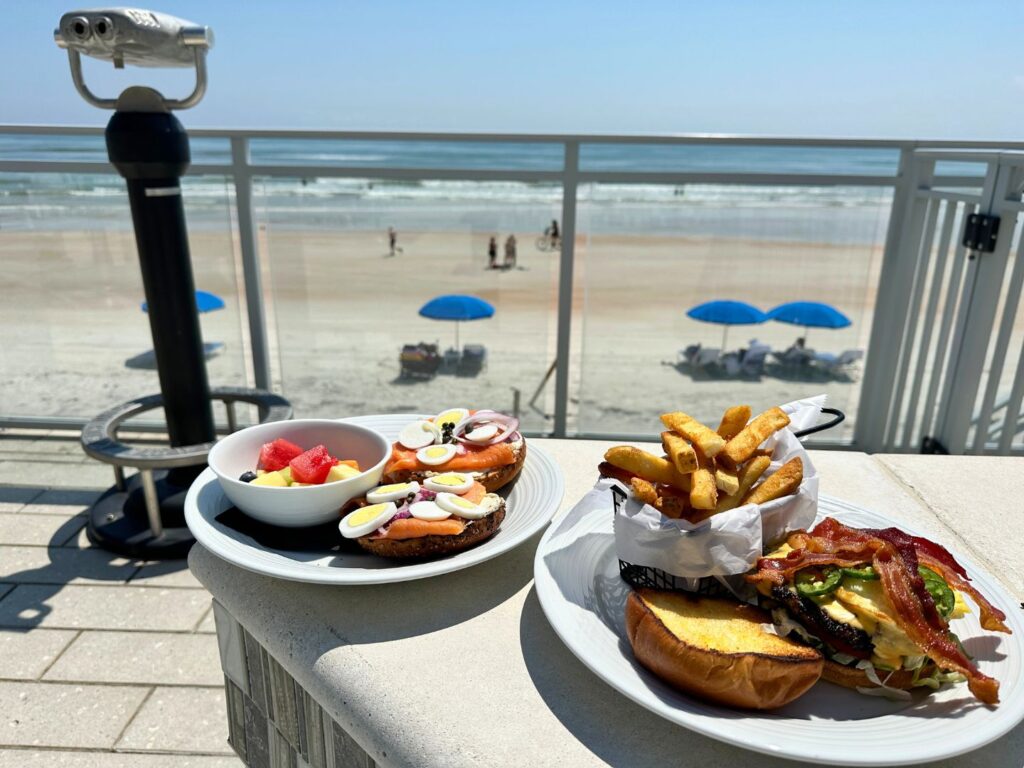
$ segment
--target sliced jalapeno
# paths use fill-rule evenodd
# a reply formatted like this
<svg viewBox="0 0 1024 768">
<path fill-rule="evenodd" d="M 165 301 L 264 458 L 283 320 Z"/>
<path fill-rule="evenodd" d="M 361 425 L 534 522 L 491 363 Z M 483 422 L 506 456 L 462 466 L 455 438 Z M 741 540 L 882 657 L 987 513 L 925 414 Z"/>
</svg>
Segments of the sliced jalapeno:
<svg viewBox="0 0 1024 768">
<path fill-rule="evenodd" d="M 919 565 L 919 573 L 924 581 L 925 587 L 931 596 L 939 613 L 944 617 L 948 617 L 955 608 L 955 595 L 942 577 L 930 569 Z"/>
<path fill-rule="evenodd" d="M 842 577 L 841 569 L 829 566 L 821 569 L 812 568 L 799 571 L 796 575 L 794 581 L 797 591 L 801 595 L 807 597 L 821 597 L 832 593 L 839 587 Z"/>
<path fill-rule="evenodd" d="M 866 564 L 859 567 L 853 568 L 841 568 L 842 574 L 847 577 L 862 580 L 878 580 L 879 577 L 870 564 Z"/>
</svg>

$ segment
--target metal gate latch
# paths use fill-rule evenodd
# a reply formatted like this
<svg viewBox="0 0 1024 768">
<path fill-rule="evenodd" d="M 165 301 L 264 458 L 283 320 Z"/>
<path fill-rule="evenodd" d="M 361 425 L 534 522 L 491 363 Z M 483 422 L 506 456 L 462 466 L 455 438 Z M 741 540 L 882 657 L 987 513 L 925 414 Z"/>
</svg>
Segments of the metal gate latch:
<svg viewBox="0 0 1024 768">
<path fill-rule="evenodd" d="M 984 253 L 990 253 L 994 251 L 1000 222 L 1000 217 L 984 214 L 970 214 L 966 221 L 962 243 L 967 249 Z"/>
</svg>

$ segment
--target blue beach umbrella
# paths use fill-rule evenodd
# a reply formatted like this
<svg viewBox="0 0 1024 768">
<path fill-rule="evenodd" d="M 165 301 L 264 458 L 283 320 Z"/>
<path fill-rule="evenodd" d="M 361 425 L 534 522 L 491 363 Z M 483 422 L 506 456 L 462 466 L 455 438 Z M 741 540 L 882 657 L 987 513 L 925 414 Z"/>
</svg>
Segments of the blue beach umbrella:
<svg viewBox="0 0 1024 768">
<path fill-rule="evenodd" d="M 822 303 L 801 301 L 787 303 L 776 307 L 768 312 L 768 318 L 795 325 L 836 329 L 847 327 L 852 324 L 851 320 L 841 312 L 830 305 Z"/>
<path fill-rule="evenodd" d="M 209 292 L 200 290 L 195 290 L 197 308 L 199 313 L 204 313 L 222 309 L 226 306 L 223 299 Z M 141 305 L 142 311 L 148 313 L 148 307 L 147 302 L 143 301 Z"/>
<path fill-rule="evenodd" d="M 801 301 L 782 304 L 769 311 L 767 315 L 769 319 L 794 325 L 804 326 L 806 339 L 807 332 L 810 327 L 835 329 L 845 328 L 852 324 L 851 320 L 841 312 L 830 305 L 818 302 Z"/>
<path fill-rule="evenodd" d="M 483 319 L 493 316 L 495 309 L 491 304 L 477 297 L 468 295 L 444 295 L 432 299 L 420 308 L 419 314 L 424 317 L 439 320 L 454 320 L 456 324 L 455 347 L 459 346 L 458 334 L 460 321 L 465 321 Z"/>
<path fill-rule="evenodd" d="M 761 324 L 767 320 L 768 316 L 758 308 L 744 302 L 729 300 L 715 300 L 698 305 L 687 311 L 687 316 L 698 321 L 724 325 L 723 330 L 722 350 L 726 347 L 727 333 L 729 325 L 750 325 Z"/>
</svg>

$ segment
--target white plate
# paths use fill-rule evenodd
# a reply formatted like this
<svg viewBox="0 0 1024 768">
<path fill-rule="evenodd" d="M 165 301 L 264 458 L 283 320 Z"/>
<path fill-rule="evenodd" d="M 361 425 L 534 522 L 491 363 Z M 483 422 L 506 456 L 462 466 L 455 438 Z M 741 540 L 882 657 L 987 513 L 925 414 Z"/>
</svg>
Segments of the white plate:
<svg viewBox="0 0 1024 768">
<path fill-rule="evenodd" d="M 535 560 L 535 588 L 549 623 L 573 653 L 604 681 L 640 705 L 673 722 L 713 738 L 759 752 L 811 762 L 872 766 L 910 764 L 948 757 L 976 749 L 1005 734 L 1024 719 L 1024 627 L 1018 602 L 968 558 L 953 552 L 982 594 L 1006 613 L 1012 636 L 980 630 L 975 613 L 952 624 L 982 671 L 1000 681 L 1000 704 L 992 710 L 974 701 L 965 684 L 949 686 L 929 696 L 915 695 L 913 702 L 894 702 L 867 696 L 823 682 L 789 706 L 769 713 L 754 713 L 720 707 L 689 697 L 671 688 L 635 661 L 625 633 L 624 607 L 630 588 L 620 577 L 614 547 L 613 514 L 598 509 L 570 526 L 563 521 L 551 526 L 540 543 Z M 819 517 L 832 516 L 852 526 L 879 528 L 893 525 L 882 516 L 823 495 L 819 500 Z"/>
<path fill-rule="evenodd" d="M 463 569 L 495 557 L 517 546 L 547 525 L 562 501 L 564 486 L 561 470 L 549 456 L 531 443 L 521 472 L 506 498 L 507 514 L 499 530 L 489 539 L 480 545 L 442 559 L 407 564 L 348 549 L 337 551 L 341 536 L 326 542 L 322 551 L 297 551 L 267 548 L 240 532 L 217 521 L 216 517 L 231 507 L 211 469 L 205 470 L 191 486 L 185 501 L 186 522 L 198 542 L 224 560 L 251 571 L 294 581 L 335 584 L 379 584 L 419 579 Z M 376 429 L 393 441 L 402 427 L 419 416 L 407 414 L 390 414 L 341 419 Z"/>
</svg>

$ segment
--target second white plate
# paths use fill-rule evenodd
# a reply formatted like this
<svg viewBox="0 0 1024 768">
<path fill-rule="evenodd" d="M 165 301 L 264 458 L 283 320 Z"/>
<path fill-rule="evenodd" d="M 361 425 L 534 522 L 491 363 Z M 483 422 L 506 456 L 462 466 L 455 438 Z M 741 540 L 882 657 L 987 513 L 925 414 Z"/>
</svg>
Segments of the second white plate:
<svg viewBox="0 0 1024 768">
<path fill-rule="evenodd" d="M 947 687 L 929 696 L 916 695 L 912 702 L 891 702 L 822 682 L 787 707 L 767 713 L 747 712 L 715 706 L 674 690 L 636 662 L 625 633 L 624 608 L 630 588 L 620 577 L 614 542 L 612 511 L 596 510 L 571 524 L 572 514 L 547 530 L 535 558 L 535 585 L 541 605 L 554 630 L 580 660 L 613 688 L 665 719 L 717 739 L 755 751 L 804 761 L 846 765 L 877 766 L 911 764 L 953 756 L 981 747 L 1011 730 L 1024 718 L 1024 625 L 1016 601 L 993 579 L 967 558 L 953 552 L 982 594 L 1006 613 L 1011 635 L 983 631 L 974 613 L 952 625 L 981 670 L 999 681 L 1001 704 L 991 709 L 977 703 L 964 684 Z M 894 523 L 877 514 L 825 496 L 819 499 L 819 517 L 830 516 L 855 527 L 885 528 Z"/>
</svg>

